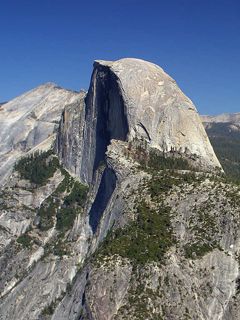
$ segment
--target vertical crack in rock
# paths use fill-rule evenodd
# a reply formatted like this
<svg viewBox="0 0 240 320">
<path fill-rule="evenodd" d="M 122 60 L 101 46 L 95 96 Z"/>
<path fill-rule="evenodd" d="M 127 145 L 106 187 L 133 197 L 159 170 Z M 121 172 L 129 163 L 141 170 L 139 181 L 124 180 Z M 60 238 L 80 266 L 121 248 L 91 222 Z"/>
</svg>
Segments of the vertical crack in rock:
<svg viewBox="0 0 240 320">
<path fill-rule="evenodd" d="M 106 168 L 103 173 L 99 188 L 97 194 L 90 211 L 89 214 L 89 222 L 93 232 L 94 233 L 96 232 L 98 225 L 101 219 L 103 213 L 115 189 L 117 180 L 116 174 L 114 173 L 113 169 L 109 168 Z"/>
</svg>

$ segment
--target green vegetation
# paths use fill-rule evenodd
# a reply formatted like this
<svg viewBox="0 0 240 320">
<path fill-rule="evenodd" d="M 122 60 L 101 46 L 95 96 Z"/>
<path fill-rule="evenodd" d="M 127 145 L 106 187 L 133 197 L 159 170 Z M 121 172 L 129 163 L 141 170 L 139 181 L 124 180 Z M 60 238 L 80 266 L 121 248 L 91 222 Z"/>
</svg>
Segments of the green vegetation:
<svg viewBox="0 0 240 320">
<path fill-rule="evenodd" d="M 235 183 L 240 184 L 240 132 L 237 130 L 230 130 L 229 125 L 230 127 L 231 123 L 213 123 L 210 127 L 206 129 L 208 135 L 215 152 L 218 158 L 221 163 L 226 174 L 229 180 Z"/>
<path fill-rule="evenodd" d="M 84 205 L 87 197 L 88 187 L 84 185 L 83 185 L 77 181 L 75 181 L 75 182 L 72 189 L 70 193 L 64 200 L 64 205 L 68 206 L 72 206 L 77 205 L 81 207 Z"/>
<path fill-rule="evenodd" d="M 186 245 L 184 248 L 185 253 L 185 257 L 188 258 L 192 259 L 199 258 L 203 257 L 204 255 L 213 250 L 216 246 L 212 246 L 208 243 L 195 242 L 197 243 Z"/>
<path fill-rule="evenodd" d="M 134 318 L 132 319 L 144 320 L 148 319 L 155 320 L 161 320 L 165 319 L 165 308 L 164 301 L 160 298 L 162 298 L 162 294 L 160 286 L 164 288 L 164 285 L 162 285 L 161 277 L 158 278 L 159 286 L 157 290 L 152 288 L 148 285 L 149 279 L 149 275 L 151 278 L 151 272 L 144 268 L 136 266 L 132 271 L 131 280 L 129 284 L 127 299 L 128 299 L 127 303 L 121 307 L 118 311 L 118 315 L 123 319 Z M 159 300 L 162 301 L 161 308 L 163 310 L 159 310 L 158 305 L 159 307 Z M 167 279 L 168 283 L 167 285 L 169 286 L 168 274 L 165 279 Z"/>
<path fill-rule="evenodd" d="M 188 183 L 189 184 L 193 183 L 200 182 L 202 178 L 201 176 L 195 176 L 197 175 L 193 172 L 180 173 L 170 170 L 172 171 L 166 171 L 164 172 L 160 175 L 155 175 L 148 183 L 148 189 L 152 198 L 160 195 L 161 193 L 165 193 L 172 189 L 174 186 L 178 186 L 184 183 Z"/>
<path fill-rule="evenodd" d="M 68 172 L 60 167 L 62 173 L 65 177 L 54 192 L 44 201 L 38 211 L 38 215 L 40 220 L 38 227 L 41 231 L 46 231 L 53 227 L 55 222 L 58 233 L 53 242 L 49 243 L 45 246 L 45 256 L 51 253 L 60 257 L 70 254 L 70 247 L 65 235 L 67 231 L 71 229 L 78 214 L 82 212 L 84 206 L 87 198 L 88 187 L 73 179 L 68 173 Z"/>
<path fill-rule="evenodd" d="M 65 255 L 70 255 L 71 253 L 69 248 L 69 242 L 64 238 L 64 234 L 62 233 L 61 233 L 57 235 L 53 242 L 48 242 L 44 248 L 44 255 L 46 256 L 50 254 L 52 254 L 56 256 L 61 257 Z"/>
<path fill-rule="evenodd" d="M 197 171 L 196 168 L 192 167 L 188 158 L 182 154 L 173 150 L 167 153 L 162 152 L 155 148 L 149 148 L 146 143 L 138 140 L 133 141 L 135 142 L 129 142 L 128 147 L 124 153 L 127 158 L 131 157 L 132 158 L 139 163 L 142 170 L 145 170 L 152 174 L 157 172 L 161 170 L 184 170 Z"/>
<path fill-rule="evenodd" d="M 72 228 L 75 219 L 77 215 L 81 213 L 86 201 L 87 197 L 88 187 L 82 184 L 71 177 L 68 172 L 59 165 L 55 167 L 58 167 L 61 171 L 64 176 L 64 178 L 55 191 L 43 202 L 38 210 L 37 214 L 39 218 L 38 228 L 42 231 L 46 231 L 54 227 L 55 222 L 58 233 L 52 242 L 48 243 L 45 247 L 45 256 L 51 253 L 60 257 L 70 254 L 69 244 L 65 236 L 66 232 Z M 47 306 L 46 312 L 49 311 Z"/>
<path fill-rule="evenodd" d="M 56 303 L 52 302 L 49 306 L 46 306 L 43 310 L 41 314 L 43 316 L 49 316 L 53 315 L 54 312 L 56 307 Z"/>
<path fill-rule="evenodd" d="M 38 215 L 40 218 L 39 229 L 43 231 L 48 230 L 54 226 L 54 219 L 56 216 L 56 227 L 58 231 L 64 232 L 68 230 L 72 227 L 77 214 L 79 214 L 83 208 L 87 197 L 88 187 L 73 179 L 68 173 L 68 172 L 60 167 L 61 171 L 65 176 L 63 180 L 59 185 L 53 194 L 46 199 L 42 204 L 38 211 Z"/>
<path fill-rule="evenodd" d="M 81 213 L 87 198 L 88 187 L 83 185 L 71 177 L 66 170 L 61 167 L 56 156 L 55 157 L 51 151 L 40 153 L 38 152 L 20 160 L 16 165 L 15 168 L 20 174 L 21 178 L 27 179 L 38 187 L 46 184 L 49 178 L 53 176 L 54 172 L 59 169 L 64 177 L 63 181 L 59 185 L 55 191 L 43 202 L 38 210 L 37 215 L 39 219 L 38 228 L 42 231 L 46 231 L 54 227 L 55 222 L 58 233 L 53 243 L 46 244 L 45 253 L 52 253 L 59 256 L 62 256 L 69 253 L 69 244 L 65 238 L 66 232 L 72 228 L 76 216 Z M 23 234 L 16 241 L 25 248 L 30 248 L 34 242 L 28 234 Z M 46 312 L 49 311 L 47 307 Z"/>
<path fill-rule="evenodd" d="M 70 229 L 73 225 L 74 221 L 76 217 L 79 212 L 83 208 L 87 198 L 88 187 L 83 185 L 77 181 L 75 181 L 70 192 L 65 198 L 63 204 L 57 214 L 57 221 L 56 226 L 57 230 L 59 230 L 63 232 Z"/>
<path fill-rule="evenodd" d="M 32 244 L 32 239 L 29 235 L 25 233 L 25 234 L 22 235 L 17 238 L 17 242 L 22 245 L 23 248 L 29 248 L 27 249 L 31 248 L 33 243 Z"/>
<path fill-rule="evenodd" d="M 203 202 L 198 204 L 197 201 L 192 209 L 192 215 L 188 218 L 188 222 L 187 226 L 188 230 L 187 232 L 193 237 L 184 247 L 185 258 L 195 259 L 203 257 L 206 254 L 216 248 L 221 250 L 219 242 L 220 239 L 219 232 L 220 234 L 218 217 L 213 210 L 213 206 L 216 206 L 215 200 L 212 196 L 211 193 L 208 198 Z"/>
<path fill-rule="evenodd" d="M 195 171 L 193 167 L 189 163 L 187 159 L 180 154 L 172 152 L 168 153 L 164 153 L 156 149 L 151 148 L 149 152 L 145 151 L 148 149 L 146 146 L 138 145 L 135 149 L 131 149 L 131 154 L 135 160 L 139 162 L 142 169 L 152 173 L 162 170 L 190 170 Z"/>
<path fill-rule="evenodd" d="M 137 215 L 136 220 L 131 222 L 129 225 L 122 229 L 120 228 L 109 234 L 100 249 L 98 257 L 101 259 L 102 256 L 111 256 L 115 254 L 128 258 L 137 264 L 145 264 L 152 261 L 159 262 L 164 262 L 165 255 L 169 248 L 175 244 L 176 240 L 173 234 L 171 224 L 171 212 L 170 208 L 164 204 L 165 195 L 175 186 L 181 186 L 186 183 L 189 184 L 197 185 L 203 180 L 203 175 L 190 171 L 181 172 L 173 169 L 163 169 L 158 172 L 154 169 L 158 166 L 154 165 L 152 177 L 150 180 L 146 181 L 144 186 L 150 195 L 153 206 L 148 205 L 146 201 L 142 201 L 137 206 Z M 177 164 L 170 158 L 170 167 L 177 168 Z M 210 218 L 205 221 L 212 227 L 212 222 Z M 150 163 L 158 162 L 154 156 L 154 161 Z M 162 162 L 169 163 L 166 159 Z"/>
<path fill-rule="evenodd" d="M 168 155 L 163 154 L 165 153 L 161 153 L 157 150 L 155 151 L 151 150 L 149 154 L 149 159 L 147 163 L 147 166 L 152 169 L 157 171 L 162 170 L 168 169 L 175 170 L 193 170 L 193 169 L 189 164 L 187 160 L 180 156 L 178 157 L 171 157 Z"/>
<path fill-rule="evenodd" d="M 138 207 L 138 215 L 137 220 L 131 223 L 130 225 L 123 229 L 118 229 L 107 236 L 101 249 L 100 250 L 100 256 L 111 255 L 117 254 L 123 257 L 125 257 L 139 264 L 144 264 L 151 261 L 163 261 L 165 254 L 175 241 L 172 232 L 169 215 L 170 213 L 170 208 L 162 205 L 160 210 L 156 211 L 150 209 L 144 200 Z"/>
<path fill-rule="evenodd" d="M 59 166 L 58 158 L 54 156 L 51 150 L 50 151 L 39 153 L 41 152 L 37 152 L 19 160 L 17 164 L 15 166 L 15 170 L 19 172 L 21 177 L 21 178 L 26 179 L 35 184 L 40 186 L 46 184 L 47 180 L 52 177 L 56 170 Z"/>
<path fill-rule="evenodd" d="M 60 205 L 60 200 L 55 198 L 54 195 L 51 195 L 44 201 L 38 210 L 38 215 L 40 218 L 40 222 L 38 226 L 41 231 L 46 231 L 53 227 L 54 223 L 54 220 L 53 220 L 56 214 L 58 206 Z"/>
<path fill-rule="evenodd" d="M 59 297 L 54 300 L 47 306 L 42 310 L 41 314 L 39 319 L 49 319 L 49 316 L 53 315 L 53 312 L 54 314 L 56 308 L 59 304 L 62 299 L 63 299 L 66 292 L 67 292 L 67 287 L 65 291 L 61 291 L 61 293 Z"/>
<path fill-rule="evenodd" d="M 65 231 L 70 230 L 73 225 L 74 221 L 76 217 L 79 212 L 76 211 L 78 210 L 70 207 L 66 207 L 68 208 L 61 208 L 57 214 L 57 218 L 56 229 L 64 232 Z"/>
</svg>

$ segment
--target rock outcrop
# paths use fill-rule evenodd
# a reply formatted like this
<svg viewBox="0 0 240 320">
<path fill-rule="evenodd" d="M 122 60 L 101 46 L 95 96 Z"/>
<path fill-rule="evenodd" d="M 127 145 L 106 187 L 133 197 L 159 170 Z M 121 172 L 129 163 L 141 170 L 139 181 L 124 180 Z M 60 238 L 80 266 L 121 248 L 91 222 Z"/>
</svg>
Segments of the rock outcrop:
<svg viewBox="0 0 240 320">
<path fill-rule="evenodd" d="M 161 68 L 151 63 L 137 59 L 123 59 L 115 62 L 95 61 L 91 83 L 86 102 L 86 128 L 85 141 L 87 145 L 84 152 L 84 158 L 91 162 L 91 166 L 95 168 L 104 157 L 107 146 L 112 138 L 125 141 L 131 141 L 135 139 L 144 139 L 150 146 L 167 153 L 173 151 L 197 156 L 197 165 L 207 168 L 221 167 L 215 155 L 201 122 L 200 118 L 193 103 L 181 91 L 174 80 L 167 75 Z M 91 172 L 89 172 L 85 179 L 91 181 Z M 91 144 L 91 149 L 87 148 Z"/>
<path fill-rule="evenodd" d="M 84 130 L 85 124 L 85 102 L 86 92 L 80 92 L 79 97 L 76 101 L 64 108 L 64 110 L 62 114 L 55 145 L 56 152 L 58 155 L 60 160 L 65 167 L 75 176 L 80 177 L 81 175 L 81 170 L 83 159 Z"/>
<path fill-rule="evenodd" d="M 79 93 L 63 89 L 51 83 L 48 83 L 40 86 L 16 98 L 1 106 L 0 113 L 0 185 L 2 185 L 9 175 L 14 163 L 23 155 L 34 150 L 46 150 L 51 147 L 56 137 L 56 133 L 61 115 L 66 105 L 74 102 L 79 99 Z"/>
<path fill-rule="evenodd" d="M 232 184 L 219 174 L 220 165 L 211 146 L 194 105 L 182 92 L 174 81 L 159 66 L 137 59 L 123 59 L 115 62 L 95 61 L 89 91 L 77 93 L 61 89 L 53 85 L 44 85 L 2 106 L 0 117 L 2 134 L 0 138 L 1 163 L 0 172 L 2 187 L 0 195 L 0 320 L 83 320 L 200 319 L 209 320 L 238 319 L 240 314 L 239 271 L 240 238 L 239 229 L 239 187 Z M 37 150 L 49 150 L 53 151 L 29 158 L 13 168 L 13 164 L 21 157 Z M 38 162 L 47 172 L 43 181 L 34 170 Z"/>
</svg>

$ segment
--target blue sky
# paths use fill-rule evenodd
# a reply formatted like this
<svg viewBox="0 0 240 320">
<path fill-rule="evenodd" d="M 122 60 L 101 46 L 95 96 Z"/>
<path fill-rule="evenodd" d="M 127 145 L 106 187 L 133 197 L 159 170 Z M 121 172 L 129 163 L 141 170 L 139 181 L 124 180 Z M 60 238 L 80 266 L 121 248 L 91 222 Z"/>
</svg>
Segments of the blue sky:
<svg viewBox="0 0 240 320">
<path fill-rule="evenodd" d="M 195 103 L 200 113 L 207 114 L 215 114 L 223 112 L 240 112 L 240 1 L 236 0 L 97 0 L 85 1 L 78 0 L 9 0 L 1 2 L 0 9 L 0 101 L 8 100 L 42 83 L 52 81 L 64 87 L 76 90 L 88 87 L 94 59 L 114 60 L 124 57 L 133 57 L 145 59 L 160 65 L 175 79 L 181 88 Z"/>
</svg>

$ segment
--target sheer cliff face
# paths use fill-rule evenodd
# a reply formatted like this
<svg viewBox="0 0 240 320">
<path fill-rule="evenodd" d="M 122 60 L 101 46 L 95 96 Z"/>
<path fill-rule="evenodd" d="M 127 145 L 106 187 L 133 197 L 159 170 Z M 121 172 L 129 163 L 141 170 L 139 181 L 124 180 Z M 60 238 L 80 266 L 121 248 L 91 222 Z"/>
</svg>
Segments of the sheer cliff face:
<svg viewBox="0 0 240 320">
<path fill-rule="evenodd" d="M 89 92 L 87 102 L 88 114 L 91 124 L 91 129 L 95 133 L 89 134 L 94 145 L 101 133 L 104 126 L 106 128 L 105 133 L 107 136 L 101 137 L 102 141 L 96 142 L 95 155 L 105 151 L 103 146 L 112 138 L 131 141 L 135 138 L 144 138 L 151 146 L 166 152 L 173 150 L 189 154 L 195 154 L 198 158 L 198 162 L 206 167 L 221 167 L 216 157 L 203 127 L 199 116 L 191 100 L 184 95 L 173 79 L 168 76 L 161 68 L 151 63 L 142 60 L 134 59 L 123 59 L 115 62 L 99 61 L 95 62 L 95 67 Z"/>
<path fill-rule="evenodd" d="M 59 131 L 57 138 L 56 149 L 61 161 L 72 174 L 79 177 L 84 183 L 93 183 L 95 173 L 99 166 L 107 160 L 106 151 L 112 140 L 132 142 L 136 140 L 145 141 L 149 148 L 156 148 L 166 153 L 173 152 L 179 153 L 192 160 L 192 164 L 206 171 L 213 168 L 221 168 L 206 134 L 196 109 L 190 100 L 183 94 L 174 81 L 159 67 L 146 61 L 135 59 L 123 59 L 115 62 L 95 61 L 90 86 L 87 94 L 82 93 L 79 101 L 65 109 L 62 115 Z"/>
<path fill-rule="evenodd" d="M 172 79 L 160 68 L 150 63 L 135 59 L 125 59 L 114 62 L 95 61 L 89 92 L 74 93 L 49 85 L 42 86 L 3 106 L 0 112 L 1 127 L 0 144 L 1 175 L 5 174 L 5 184 L 0 193 L 0 320 L 78 320 L 203 319 L 208 320 L 239 319 L 240 312 L 239 277 L 240 228 L 239 199 L 240 189 L 227 181 L 214 170 L 210 173 L 205 173 L 211 168 L 220 167 L 192 103 L 180 90 Z M 27 158 L 22 166 L 17 166 L 10 175 L 13 164 L 18 158 L 35 150 L 48 150 L 52 145 L 55 151 L 44 154 L 44 159 Z M 159 150 L 171 154 L 175 151 L 193 159 L 200 171 L 192 172 L 187 162 L 177 157 L 165 159 Z M 37 169 L 47 170 L 44 183 L 37 184 L 29 173 L 37 164 Z M 150 161 L 151 151 L 155 161 Z"/>
<path fill-rule="evenodd" d="M 84 130 L 85 124 L 85 100 L 86 94 L 85 92 L 81 92 L 78 97 L 75 101 L 64 108 L 59 126 L 56 140 L 55 145 L 55 149 L 58 155 L 61 162 L 74 176 L 81 177 L 81 165 L 83 161 Z"/>
<path fill-rule="evenodd" d="M 118 85 L 117 78 L 111 70 L 107 67 L 95 64 L 90 86 L 88 94 L 86 98 L 86 122 L 84 136 L 84 149 L 83 154 L 82 177 L 84 181 L 91 182 L 93 174 L 99 165 L 105 158 L 105 154 L 107 150 L 107 147 L 112 139 L 126 141 L 128 132 L 129 131 L 128 124 L 126 106 L 124 103 L 121 91 Z"/>
<path fill-rule="evenodd" d="M 62 112 L 65 106 L 77 100 L 79 96 L 78 93 L 60 88 L 53 84 L 49 83 L 41 86 L 18 97 L 3 105 L 0 110 L 0 185 L 4 183 L 9 174 L 14 163 L 18 158 L 35 148 L 45 150 L 50 148 L 56 137 L 56 130 L 61 117 Z"/>
</svg>

